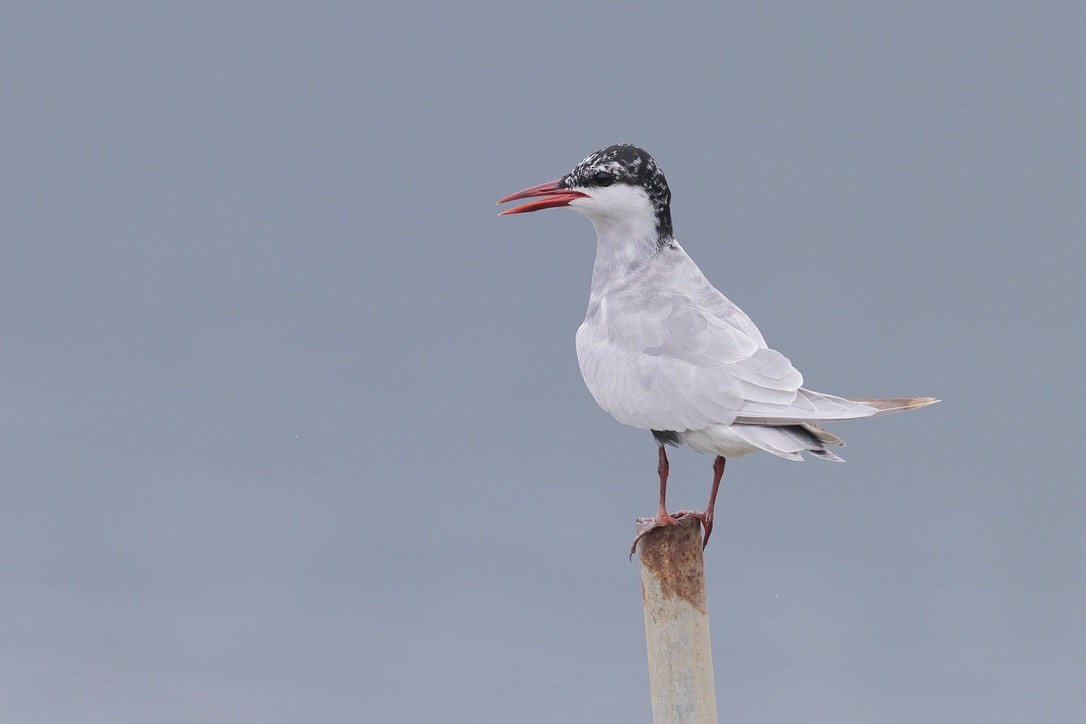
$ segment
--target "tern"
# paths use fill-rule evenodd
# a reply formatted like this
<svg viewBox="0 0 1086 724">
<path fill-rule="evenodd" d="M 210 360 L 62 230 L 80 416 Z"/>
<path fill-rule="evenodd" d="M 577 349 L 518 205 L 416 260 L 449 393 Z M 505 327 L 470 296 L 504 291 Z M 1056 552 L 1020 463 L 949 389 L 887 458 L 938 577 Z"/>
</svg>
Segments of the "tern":
<svg viewBox="0 0 1086 724">
<path fill-rule="evenodd" d="M 659 503 L 655 517 L 646 519 L 630 550 L 651 530 L 691 517 L 702 521 L 705 546 L 712 532 L 715 503 L 727 460 L 761 450 L 797 462 L 804 452 L 825 460 L 843 461 L 826 446 L 842 446 L 844 441 L 822 428 L 822 423 L 876 416 L 916 409 L 940 401 L 935 398 L 845 398 L 805 389 L 802 376 L 784 355 L 769 347 L 756 326 L 744 312 L 712 285 L 674 237 L 670 207 L 671 193 L 662 170 L 647 152 L 631 144 L 618 144 L 592 153 L 563 177 L 504 197 L 498 204 L 525 199 L 533 201 L 502 211 L 502 216 L 565 206 L 586 216 L 595 228 L 597 241 L 587 314 L 576 335 L 576 351 L 584 382 L 597 403 L 622 424 L 651 431 L 658 449 Z M 710 497 L 705 510 L 667 512 L 666 495 L 669 466 L 665 447 L 680 445 L 715 456 Z"/>
</svg>

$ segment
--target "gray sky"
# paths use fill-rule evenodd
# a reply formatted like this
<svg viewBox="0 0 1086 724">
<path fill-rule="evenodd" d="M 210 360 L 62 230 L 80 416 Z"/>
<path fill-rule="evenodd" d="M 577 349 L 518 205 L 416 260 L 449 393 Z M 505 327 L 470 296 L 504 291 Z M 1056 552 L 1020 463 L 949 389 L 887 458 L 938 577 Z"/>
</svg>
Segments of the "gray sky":
<svg viewBox="0 0 1086 724">
<path fill-rule="evenodd" d="M 494 200 L 562 174 L 591 151 L 619 141 L 646 147 L 669 175 L 677 237 L 711 280 L 743 308 L 816 389 L 851 395 L 941 395 L 942 405 L 911 414 L 833 426 L 847 441 L 847 466 L 752 457 L 729 465 L 706 563 L 720 712 L 742 722 L 1071 722 L 1083 719 L 1086 486 L 1080 469 L 1086 216 L 1086 11 L 1071 4 L 927 4 L 876 8 L 867 3 L 694 8 L 560 3 L 462 3 L 451 9 L 333 4 L 8 4 L 0 13 L 0 186 L 0 720 L 23 722 L 636 722 L 650 719 L 637 567 L 625 559 L 635 517 L 655 508 L 655 449 L 648 433 L 620 426 L 596 407 L 579 377 L 572 338 L 584 312 L 595 236 L 585 219 L 563 211 L 497 219 Z M 682 450 L 672 456 L 672 506 L 701 507 L 708 495 L 711 459 Z"/>
</svg>

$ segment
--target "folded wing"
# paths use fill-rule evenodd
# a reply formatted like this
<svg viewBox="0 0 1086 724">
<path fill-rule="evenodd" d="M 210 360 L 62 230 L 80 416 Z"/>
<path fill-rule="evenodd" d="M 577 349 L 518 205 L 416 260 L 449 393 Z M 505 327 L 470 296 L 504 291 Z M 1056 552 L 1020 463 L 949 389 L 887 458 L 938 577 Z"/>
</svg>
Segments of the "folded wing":
<svg viewBox="0 0 1086 724">
<path fill-rule="evenodd" d="M 593 377 L 603 385 L 590 386 L 599 403 L 620 421 L 643 428 L 677 431 L 696 430 L 715 424 L 791 425 L 860 418 L 910 409 L 934 402 L 933 398 L 883 400 L 843 398 L 802 388 L 803 378 L 784 355 L 768 347 L 750 318 L 706 281 L 693 287 L 694 293 L 658 286 L 654 295 L 635 294 L 611 296 L 599 308 L 601 337 L 593 341 L 597 348 L 583 371 L 587 380 Z"/>
</svg>

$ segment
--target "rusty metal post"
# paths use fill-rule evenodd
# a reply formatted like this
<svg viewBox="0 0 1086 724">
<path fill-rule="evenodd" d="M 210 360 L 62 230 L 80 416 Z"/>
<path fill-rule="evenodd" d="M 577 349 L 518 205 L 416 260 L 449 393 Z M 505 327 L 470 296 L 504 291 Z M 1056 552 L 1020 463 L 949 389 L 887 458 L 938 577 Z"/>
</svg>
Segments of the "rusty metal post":
<svg viewBox="0 0 1086 724">
<path fill-rule="evenodd" d="M 706 597 L 700 522 L 695 519 L 683 519 L 678 524 L 655 529 L 638 542 L 653 718 L 655 724 L 715 724 L 717 720 L 716 702 Z"/>
</svg>

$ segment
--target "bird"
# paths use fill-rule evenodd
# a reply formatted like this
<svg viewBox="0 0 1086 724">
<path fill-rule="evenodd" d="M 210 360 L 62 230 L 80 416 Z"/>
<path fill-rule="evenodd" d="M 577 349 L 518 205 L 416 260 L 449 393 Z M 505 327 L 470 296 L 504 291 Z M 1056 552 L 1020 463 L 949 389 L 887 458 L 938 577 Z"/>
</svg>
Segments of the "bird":
<svg viewBox="0 0 1086 724">
<path fill-rule="evenodd" d="M 656 444 L 659 499 L 655 517 L 638 519 L 642 526 L 630 549 L 631 558 L 640 540 L 651 531 L 689 517 L 701 521 L 706 547 L 712 533 L 716 500 L 727 460 L 763 451 L 788 460 L 801 461 L 805 453 L 828 461 L 844 461 L 828 448 L 845 444 L 821 426 L 825 423 L 878 416 L 921 408 L 940 401 L 933 397 L 901 398 L 850 398 L 821 393 L 804 387 L 803 377 L 783 354 L 768 346 L 761 332 L 748 316 L 712 284 L 675 238 L 670 208 L 671 192 L 661 168 L 647 152 L 633 144 L 618 144 L 593 152 L 560 179 L 533 186 L 498 200 L 498 205 L 530 198 L 529 202 L 501 211 L 500 216 L 567 207 L 587 217 L 597 232 L 587 314 L 576 334 L 576 351 L 583 380 L 598 405 L 622 424 L 650 431 Z M 666 447 L 681 446 L 715 456 L 709 501 L 704 510 L 667 511 L 666 500 L 669 465 Z"/>
</svg>

